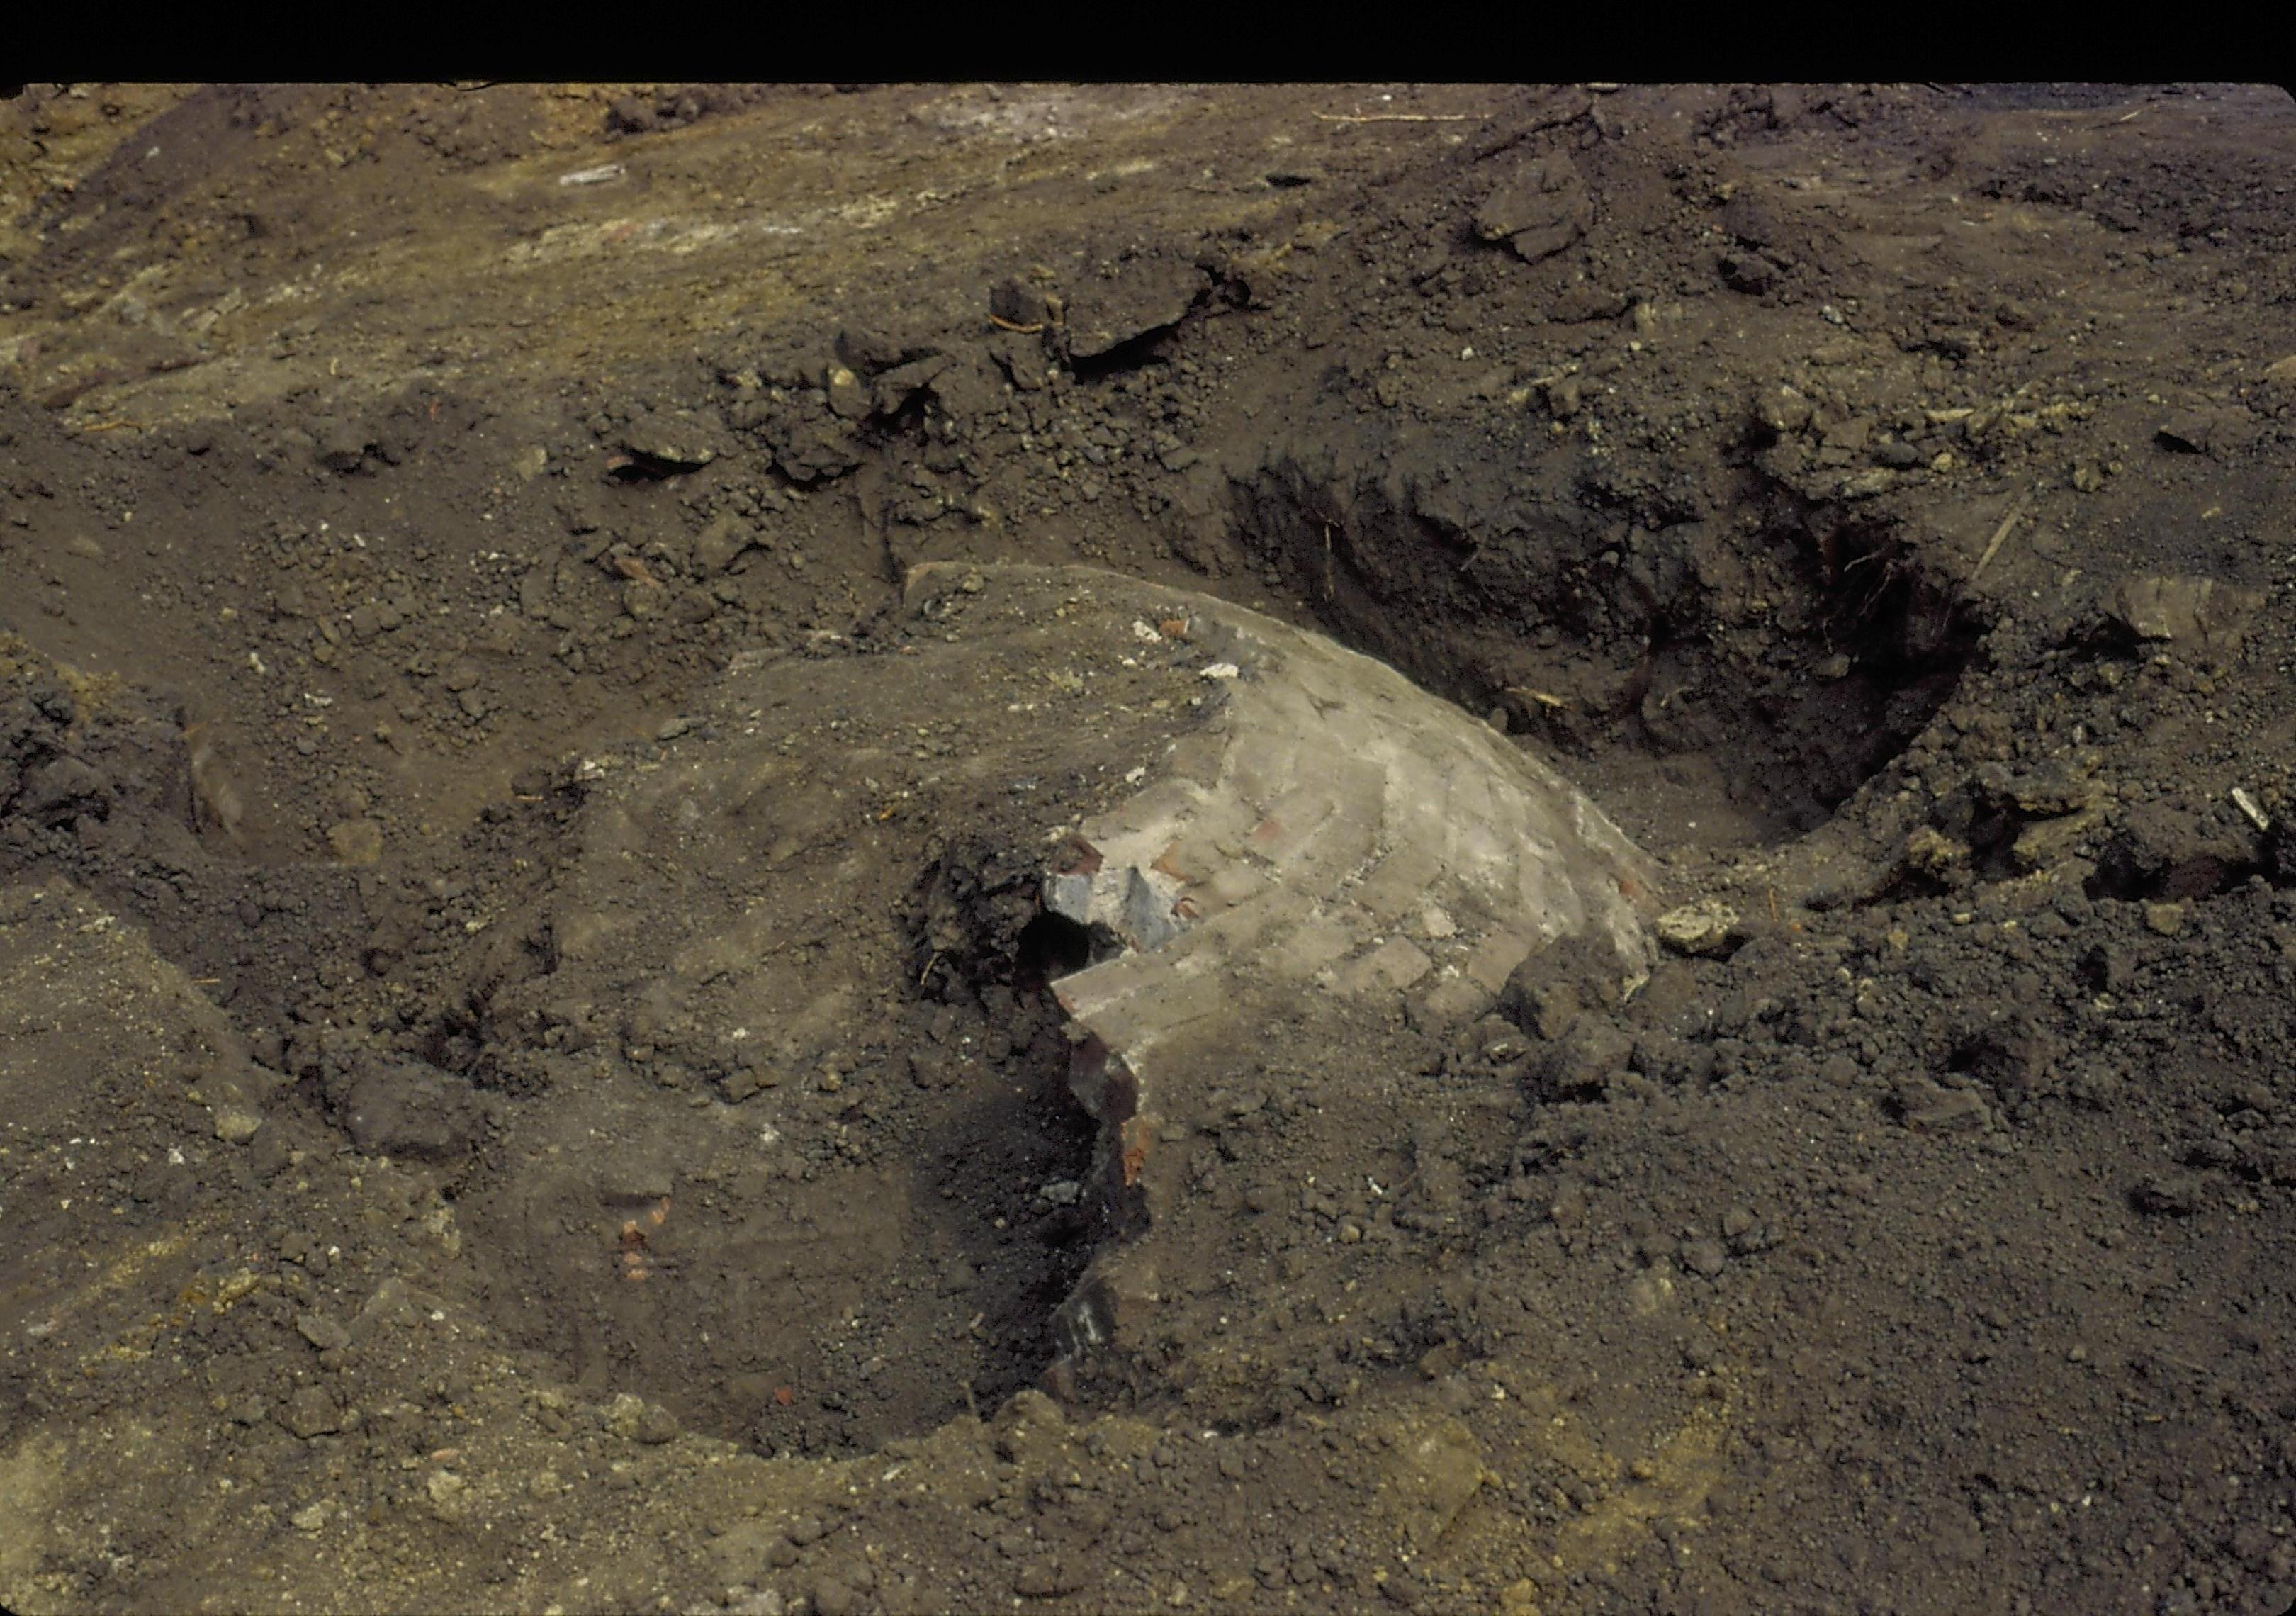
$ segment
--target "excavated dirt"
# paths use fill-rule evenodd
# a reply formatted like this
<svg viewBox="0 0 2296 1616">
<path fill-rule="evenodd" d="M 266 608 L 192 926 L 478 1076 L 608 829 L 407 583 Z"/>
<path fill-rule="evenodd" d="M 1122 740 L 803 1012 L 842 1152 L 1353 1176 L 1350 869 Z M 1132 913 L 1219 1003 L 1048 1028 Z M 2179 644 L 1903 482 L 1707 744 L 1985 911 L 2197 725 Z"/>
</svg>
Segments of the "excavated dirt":
<svg viewBox="0 0 2296 1616">
<path fill-rule="evenodd" d="M 2296 1602 L 2296 707 L 2295 107 L 2281 91 L 2217 86 L 28 87 L 0 104 L 0 1604 L 11 1610 L 1266 1611 L 2243 1612 Z M 1013 563 L 1117 571 L 1144 603 L 1210 593 L 1376 655 L 1575 782 L 1652 858 L 1657 964 L 1633 993 L 1575 945 L 1545 948 L 1455 1015 L 1393 995 L 1240 994 L 1150 1136 L 1111 1136 L 1080 1103 L 1059 983 L 1102 944 L 1040 905 L 1062 838 L 1118 808 L 1206 682 L 1185 622 L 1036 595 L 1022 633 L 974 636 Z M 1058 1326 L 1098 1274 L 1122 1326 L 1101 1341 Z M 1139 1157 L 1158 1196 L 1152 1238 L 1125 1196 Z M 1442 956 L 1431 906 L 1404 954 Z"/>
</svg>

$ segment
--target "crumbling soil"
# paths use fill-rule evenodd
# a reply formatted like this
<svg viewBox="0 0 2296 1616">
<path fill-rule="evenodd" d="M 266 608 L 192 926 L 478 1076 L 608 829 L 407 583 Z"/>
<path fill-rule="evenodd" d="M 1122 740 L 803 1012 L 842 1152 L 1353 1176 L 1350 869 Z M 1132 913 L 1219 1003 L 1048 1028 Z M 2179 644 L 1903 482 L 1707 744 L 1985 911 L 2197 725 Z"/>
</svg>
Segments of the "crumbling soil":
<svg viewBox="0 0 2296 1616">
<path fill-rule="evenodd" d="M 0 1603 L 13 1610 L 1293 1611 L 2279 1612 L 2296 1604 L 2296 800 L 2290 511 L 2296 510 L 2296 110 L 2282 92 L 2224 86 L 756 87 L 31 87 L 0 106 Z M 1197 1115 L 1164 1120 L 1174 1194 L 1115 1341 L 1079 1354 L 1054 1317 L 1095 1257 L 1136 1232 L 1090 1190 L 1108 1144 L 1075 1101 L 1054 979 L 1083 960 L 1037 902 L 1050 839 L 1111 803 L 1199 678 L 1103 622 L 976 645 L 903 590 L 914 567 L 1088 563 L 1264 611 L 1380 656 L 1570 775 L 1659 862 L 1660 963 L 1631 997 L 1552 950 L 1464 1023 L 1301 995 L 1250 1009 Z"/>
</svg>

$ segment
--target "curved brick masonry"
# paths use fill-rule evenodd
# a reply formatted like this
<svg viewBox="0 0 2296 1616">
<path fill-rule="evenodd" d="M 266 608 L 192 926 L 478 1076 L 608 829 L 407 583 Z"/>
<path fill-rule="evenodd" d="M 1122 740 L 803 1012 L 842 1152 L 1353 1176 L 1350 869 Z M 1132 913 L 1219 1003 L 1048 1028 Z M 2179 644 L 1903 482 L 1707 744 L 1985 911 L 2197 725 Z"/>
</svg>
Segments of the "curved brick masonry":
<svg viewBox="0 0 2296 1616">
<path fill-rule="evenodd" d="M 1071 1021 L 1071 1087 L 1103 1130 L 1095 1177 L 1120 1238 L 1144 1235 L 1165 1188 L 1155 1144 L 1167 1126 L 1191 1122 L 1226 1051 L 1249 1039 L 1254 1007 L 1326 999 L 1368 1010 L 1387 1005 L 1424 1025 L 1469 1020 L 1490 1008 L 1511 972 L 1534 951 L 1558 944 L 1603 949 L 1629 990 L 1648 973 L 1654 874 L 1647 857 L 1563 776 L 1457 707 L 1324 636 L 1213 598 L 1078 569 L 935 565 L 912 574 L 912 600 L 964 586 L 985 603 L 1049 589 L 1088 588 L 1096 609 L 1082 619 L 1104 634 L 1137 603 L 1128 629 L 1144 654 L 1193 661 L 1204 698 L 1177 706 L 1163 756 L 1135 772 L 1136 792 L 1060 840 L 1047 862 L 1040 902 L 1090 934 L 1093 963 L 1053 984 Z M 1118 1332 L 1126 1295 L 1152 1296 L 1136 1254 L 1113 1244 L 1061 1312 L 1057 1332 L 1070 1354 L 1099 1348 Z"/>
</svg>

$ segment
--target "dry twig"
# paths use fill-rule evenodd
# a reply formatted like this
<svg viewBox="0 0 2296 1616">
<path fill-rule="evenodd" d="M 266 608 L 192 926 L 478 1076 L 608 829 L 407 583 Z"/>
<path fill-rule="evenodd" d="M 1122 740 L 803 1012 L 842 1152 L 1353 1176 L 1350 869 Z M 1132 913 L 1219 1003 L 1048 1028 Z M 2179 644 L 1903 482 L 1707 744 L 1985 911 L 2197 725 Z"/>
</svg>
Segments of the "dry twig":
<svg viewBox="0 0 2296 1616">
<path fill-rule="evenodd" d="M 2029 490 L 2014 505 L 1994 532 L 1970 575 L 1971 581 L 1974 582 L 1998 552 L 2015 524 L 2024 516 L 2033 501 L 2033 494 Z"/>
<path fill-rule="evenodd" d="M 1568 706 L 1567 699 L 1528 686 L 1505 686 L 1505 693 L 1524 696 L 1549 709 L 1559 710 Z"/>
<path fill-rule="evenodd" d="M 1340 114 L 1317 111 L 1314 116 L 1323 121 L 1348 124 L 1398 123 L 1441 123 L 1483 120 L 1488 114 L 1465 114 L 1446 115 L 1407 113 Z"/>
</svg>

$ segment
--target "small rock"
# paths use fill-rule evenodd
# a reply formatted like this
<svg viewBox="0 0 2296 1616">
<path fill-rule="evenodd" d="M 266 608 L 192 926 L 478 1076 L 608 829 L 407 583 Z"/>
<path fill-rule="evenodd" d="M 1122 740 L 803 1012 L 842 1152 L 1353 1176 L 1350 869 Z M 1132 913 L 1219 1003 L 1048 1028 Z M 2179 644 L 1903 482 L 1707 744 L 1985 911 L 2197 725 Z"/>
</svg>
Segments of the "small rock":
<svg viewBox="0 0 2296 1616">
<path fill-rule="evenodd" d="M 1840 851 L 1830 856 L 1819 855 L 1799 884 L 1797 900 L 1809 908 L 1823 912 L 1848 907 L 1872 900 L 1887 886 L 1892 870 L 1884 862 Z"/>
<path fill-rule="evenodd" d="M 607 1429 L 614 1435 L 626 1439 L 636 1439 L 647 1410 L 645 1400 L 629 1392 L 616 1394 L 605 1409 L 604 1418 Z"/>
<path fill-rule="evenodd" d="M 1406 1544 L 1423 1549 L 1439 1539 L 1481 1487 L 1487 1474 L 1481 1444 L 1464 1422 L 1446 1418 L 1422 1431 L 1397 1430 L 1385 1493 L 1386 1526 Z"/>
<path fill-rule="evenodd" d="M 483 1127 L 483 1115 L 464 1085 L 420 1063 L 373 1057 L 365 1061 L 342 1099 L 340 1117 L 355 1145 L 365 1153 L 434 1162 L 455 1161 L 474 1147 Z"/>
<path fill-rule="evenodd" d="M 1067 318 L 1070 353 L 1073 358 L 1089 360 L 1106 357 L 1127 343 L 1177 324 L 1188 314 L 1206 285 L 1202 273 L 1191 260 L 1144 258 L 1124 264 L 1113 275 L 1084 283 L 1076 288 Z"/>
<path fill-rule="evenodd" d="M 2027 771 L 2013 773 L 2000 765 L 1988 765 L 1979 771 L 1977 783 L 1992 800 L 2011 804 L 2022 813 L 2043 816 L 2076 815 L 2090 806 L 2096 797 L 2096 784 L 2060 760 L 2048 760 Z"/>
<path fill-rule="evenodd" d="M 2157 427 L 2156 438 L 2164 447 L 2189 453 L 2204 454 L 2209 453 L 2216 425 L 2212 418 L 2202 413 L 2187 411 L 2176 414 Z"/>
<path fill-rule="evenodd" d="M 371 865 L 380 862 L 383 849 L 382 828 L 379 823 L 371 819 L 338 822 L 326 831 L 327 841 L 338 862 L 353 865 Z"/>
<path fill-rule="evenodd" d="M 1706 1277 L 1711 1277 L 1720 1273 L 1726 1266 L 1726 1255 L 1721 1243 L 1710 1238 L 1702 1238 L 1684 1243 L 1680 1249 L 1680 1255 L 1685 1266 L 1692 1271 Z"/>
<path fill-rule="evenodd" d="M 738 556 L 756 543 L 756 531 L 744 519 L 728 513 L 712 521 L 694 540 L 693 554 L 696 567 L 704 573 L 722 572 Z"/>
<path fill-rule="evenodd" d="M 1627 1071 L 1633 1059 L 1634 1041 L 1631 1035 L 1609 1016 L 1581 1013 L 1571 1021 L 1559 1038 L 1545 1046 L 1532 1069 L 1541 1097 L 1553 1098 L 1603 1093 L 1618 1076 Z"/>
<path fill-rule="evenodd" d="M 872 405 L 870 391 L 853 371 L 841 365 L 829 366 L 824 376 L 824 388 L 831 410 L 840 417 L 849 420 L 858 420 L 869 414 Z"/>
<path fill-rule="evenodd" d="M 1968 1088 L 1948 1088 L 1926 1077 L 1913 1077 L 1899 1081 L 1895 1096 L 1906 1127 L 1917 1131 L 1940 1134 L 1982 1131 L 1988 1126 L 1989 1112 L 1981 1096 Z"/>
<path fill-rule="evenodd" d="M 2259 592 L 2221 585 L 2210 578 L 2172 576 L 2145 576 L 2125 578 L 2116 587 L 2106 606 L 2107 617 L 2139 641 L 2199 642 L 2214 649 L 2235 650 L 2243 638 L 2247 623 L 2264 602 Z"/>
<path fill-rule="evenodd" d="M 648 413 L 631 423 L 621 436 L 621 447 L 652 470 L 668 473 L 697 470 L 716 460 L 724 448 L 725 435 L 721 424 L 690 411 Z"/>
<path fill-rule="evenodd" d="M 2038 819 L 2020 831 L 2012 847 L 2013 855 L 2021 870 L 2038 871 L 2057 864 L 2076 851 L 2081 842 L 2095 833 L 2103 816 L 2101 810 L 2093 808 L 2064 817 Z"/>
<path fill-rule="evenodd" d="M 340 422 L 327 424 L 318 434 L 315 455 L 319 464 L 328 470 L 341 473 L 356 472 L 364 464 L 369 445 L 368 435 L 363 428 L 351 422 Z"/>
<path fill-rule="evenodd" d="M 644 1147 L 635 1144 L 602 1154 L 595 1165 L 592 1180 L 602 1206 L 634 1209 L 648 1207 L 676 1194 L 676 1166 L 674 1159 L 657 1147 Z"/>
<path fill-rule="evenodd" d="M 441 1470 L 433 1472 L 427 1480 L 425 1489 L 433 1514 L 443 1521 L 458 1521 L 467 1508 L 467 1484 L 463 1477 L 447 1471 Z"/>
<path fill-rule="evenodd" d="M 1076 1592 L 1085 1586 L 1086 1579 L 1080 1566 L 1065 1557 L 1054 1556 L 1029 1562 L 1016 1573 L 1014 1586 L 1016 1594 L 1031 1598 L 1054 1598 Z"/>
<path fill-rule="evenodd" d="M 312 1384 L 300 1387 L 281 1409 L 278 1416 L 282 1424 L 296 1437 L 307 1440 L 320 1434 L 333 1432 L 340 1429 L 340 1414 L 333 1398 L 322 1386 Z"/>
<path fill-rule="evenodd" d="M 1628 301 L 1621 292 L 1582 283 L 1566 289 L 1556 297 L 1546 311 L 1549 319 L 1558 323 L 1580 324 L 1616 318 L 1626 312 Z"/>
<path fill-rule="evenodd" d="M 2131 1201 L 2137 1210 L 2151 1216 L 2187 1217 L 2199 1210 L 2202 1197 L 2202 1183 L 2196 1174 L 2177 1174 L 2152 1177 L 2141 1182 L 2132 1193 Z"/>
<path fill-rule="evenodd" d="M 308 1311 L 297 1314 L 295 1321 L 298 1331 L 315 1347 L 324 1352 L 340 1349 L 348 1344 L 350 1336 L 343 1325 L 321 1313 Z"/>
<path fill-rule="evenodd" d="M 1734 290 L 1751 296 L 1759 295 L 1768 290 L 1781 272 L 1780 266 L 1758 250 L 1747 249 L 1725 252 L 1718 256 L 1717 266 L 1726 283 Z"/>
<path fill-rule="evenodd" d="M 2099 862 L 2108 879 L 2120 885 L 2170 902 L 2204 898 L 2234 884 L 2255 857 L 2251 832 L 2213 816 L 2202 816 L 2167 800 L 2144 803 L 2124 814 L 2120 833 L 2107 845 Z"/>
<path fill-rule="evenodd" d="M 951 367 L 952 360 L 947 356 L 933 355 L 895 366 L 875 376 L 872 385 L 872 402 L 874 413 L 887 417 L 896 415 Z"/>
<path fill-rule="evenodd" d="M 1709 897 L 1677 907 L 1658 917 L 1653 929 L 1660 940 L 1681 954 L 1692 956 L 1718 956 L 1727 952 L 1741 926 L 1739 912 L 1719 899 Z"/>
<path fill-rule="evenodd" d="M 2149 930 L 2165 937 L 2175 937 L 2182 931 L 2186 912 L 2185 904 L 2175 902 L 2148 902 L 2143 905 L 2144 923 Z"/>
<path fill-rule="evenodd" d="M 298 1530 L 307 1532 L 316 1532 L 324 1527 L 328 1517 L 329 1511 L 325 1502 L 316 1502 L 295 1512 L 290 1517 L 291 1523 Z"/>
<path fill-rule="evenodd" d="M 1529 988 L 1522 1005 L 1529 1022 L 1529 1029 L 1549 1042 L 1558 1040 L 1569 1033 L 1585 1009 L 1576 984 L 1564 980 L 1542 982 Z"/>
<path fill-rule="evenodd" d="M 669 596 L 668 587 L 649 577 L 627 579 L 623 586 L 622 597 L 623 611 L 633 619 L 646 621 L 660 618 L 668 609 Z"/>
<path fill-rule="evenodd" d="M 1915 874 L 1951 884 L 1968 870 L 1972 851 L 1967 844 L 1928 825 L 1918 827 L 1907 836 L 1904 859 L 1905 867 Z"/>
<path fill-rule="evenodd" d="M 1473 217 L 1476 232 L 1484 241 L 1505 241 L 1523 262 L 1537 263 L 1563 250 L 1581 236 L 1592 215 L 1592 205 L 1583 180 L 1567 156 L 1559 152 L 1529 159 L 1489 192 Z"/>
<path fill-rule="evenodd" d="M 1808 425 L 1814 414 L 1814 407 L 1809 398 L 1791 385 L 1781 385 L 1774 389 L 1767 389 L 1757 395 L 1753 411 L 1756 421 L 1773 437 L 1781 437 L 1799 431 Z"/>
</svg>

